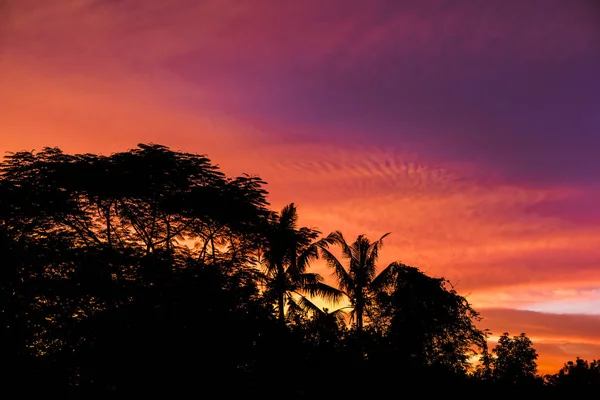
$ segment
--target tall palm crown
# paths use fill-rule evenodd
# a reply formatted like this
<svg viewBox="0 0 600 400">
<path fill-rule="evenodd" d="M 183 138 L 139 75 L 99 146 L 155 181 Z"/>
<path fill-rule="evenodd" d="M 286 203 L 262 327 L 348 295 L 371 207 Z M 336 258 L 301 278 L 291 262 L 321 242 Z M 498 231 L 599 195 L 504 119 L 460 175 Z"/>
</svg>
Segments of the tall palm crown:
<svg viewBox="0 0 600 400">
<path fill-rule="evenodd" d="M 266 287 L 266 296 L 274 299 L 277 306 L 279 320 L 283 323 L 285 319 L 285 306 L 289 306 L 291 310 L 318 311 L 318 307 L 307 298 L 307 296 L 321 296 L 330 301 L 334 302 L 340 299 L 343 295 L 339 290 L 325 284 L 322 277 L 316 273 L 307 272 L 310 262 L 319 258 L 319 242 L 315 241 L 321 233 L 317 230 L 305 227 L 297 228 L 298 216 L 296 206 L 292 203 L 283 208 L 279 215 L 274 214 L 269 222 L 266 237 L 266 243 L 262 263 L 265 269 Z"/>
<path fill-rule="evenodd" d="M 389 235 L 388 232 L 375 242 L 371 242 L 365 235 L 359 235 L 354 243 L 348 244 L 340 231 L 334 231 L 319 243 L 322 255 L 329 267 L 333 269 L 339 287 L 350 300 L 353 308 L 352 316 L 355 321 L 356 330 L 360 332 L 363 328 L 363 321 L 365 314 L 369 311 L 372 295 L 383 289 L 400 265 L 394 261 L 377 275 L 377 264 L 379 253 L 383 243 L 383 239 Z M 329 245 L 338 245 L 341 249 L 343 259 L 347 260 L 348 268 L 344 267 L 341 261 L 329 251 Z"/>
</svg>

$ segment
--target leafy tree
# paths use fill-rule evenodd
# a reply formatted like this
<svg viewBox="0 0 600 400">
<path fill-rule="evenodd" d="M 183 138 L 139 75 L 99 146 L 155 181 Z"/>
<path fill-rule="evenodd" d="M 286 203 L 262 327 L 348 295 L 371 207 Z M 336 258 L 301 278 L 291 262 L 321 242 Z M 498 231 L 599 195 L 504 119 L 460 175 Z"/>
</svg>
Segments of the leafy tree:
<svg viewBox="0 0 600 400">
<path fill-rule="evenodd" d="M 492 378 L 492 355 L 489 350 L 487 340 L 491 333 L 487 328 L 483 332 L 483 338 L 482 349 L 481 354 L 479 358 L 479 363 L 475 367 L 473 371 L 473 376 L 477 379 L 483 381 L 490 381 Z"/>
<path fill-rule="evenodd" d="M 591 362 L 577 357 L 575 361 L 568 361 L 556 374 L 552 375 L 546 376 L 546 380 L 551 386 L 560 390 L 573 391 L 578 389 L 587 391 L 595 389 L 600 389 L 600 360 L 592 360 Z"/>
<path fill-rule="evenodd" d="M 390 282 L 381 290 L 376 298 L 375 325 L 381 328 L 387 344 L 387 351 L 404 360 L 413 363 L 441 367 L 454 373 L 464 373 L 469 366 L 469 357 L 476 354 L 476 350 L 482 347 L 484 339 L 483 332 L 475 327 L 475 323 L 481 319 L 465 298 L 459 295 L 448 281 L 442 278 L 429 277 L 416 268 L 401 264 L 397 264 Z"/>
<path fill-rule="evenodd" d="M 71 334 L 81 322 L 98 314 L 125 307 L 141 295 L 148 286 L 164 292 L 179 271 L 188 267 L 194 254 L 190 246 L 207 241 L 200 233 L 199 226 L 220 226 L 230 276 L 238 273 L 230 268 L 242 266 L 246 255 L 257 247 L 256 235 L 268 214 L 264 183 L 259 178 L 247 176 L 227 178 L 204 156 L 173 151 L 161 145 L 139 145 L 137 149 L 105 156 L 90 154 L 69 155 L 56 148 L 45 148 L 39 152 L 20 152 L 7 155 L 0 166 L 0 254 L 3 258 L 0 289 L 0 313 L 7 337 L 15 339 L 6 348 L 21 358 L 38 355 L 37 359 L 54 360 L 67 349 L 74 350 L 86 337 L 74 338 Z M 212 251 L 213 261 L 217 261 L 217 251 Z"/>
<path fill-rule="evenodd" d="M 536 359 L 539 357 L 531 341 L 524 332 L 517 336 L 510 337 L 508 333 L 504 333 L 499 339 L 497 346 L 493 350 L 494 357 L 492 361 L 493 371 L 493 376 L 495 380 L 504 384 L 514 385 L 533 382 L 536 376 L 537 370 L 537 366 Z"/>
</svg>

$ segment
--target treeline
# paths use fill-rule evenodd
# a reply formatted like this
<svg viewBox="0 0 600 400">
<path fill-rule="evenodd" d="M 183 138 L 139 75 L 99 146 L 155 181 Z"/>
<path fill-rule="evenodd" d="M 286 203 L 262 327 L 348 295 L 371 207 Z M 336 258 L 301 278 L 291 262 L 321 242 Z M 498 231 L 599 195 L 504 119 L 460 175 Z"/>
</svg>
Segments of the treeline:
<svg viewBox="0 0 600 400">
<path fill-rule="evenodd" d="M 158 394 L 178 396 L 253 395 L 287 397 L 333 395 L 402 395 L 414 389 L 422 393 L 468 394 L 470 389 L 540 394 L 600 388 L 600 362 L 577 359 L 550 377 L 537 375 L 537 353 L 527 335 L 502 335 L 496 347 L 487 349 L 488 332 L 476 328 L 481 318 L 464 297 L 460 296 L 446 279 L 428 276 L 416 268 L 396 262 L 379 267 L 378 256 L 386 236 L 373 240 L 361 235 L 349 243 L 340 231 L 325 235 L 313 228 L 299 227 L 297 210 L 293 203 L 278 212 L 270 211 L 264 182 L 257 176 L 226 177 L 206 156 L 172 151 L 166 147 L 152 144 L 107 156 L 92 154 L 66 154 L 57 148 L 7 154 L 0 166 L 0 356 L 3 362 L 2 390 L 27 395 L 59 394 L 80 397 L 108 397 Z M 309 266 L 321 257 L 337 278 L 331 286 Z"/>
</svg>

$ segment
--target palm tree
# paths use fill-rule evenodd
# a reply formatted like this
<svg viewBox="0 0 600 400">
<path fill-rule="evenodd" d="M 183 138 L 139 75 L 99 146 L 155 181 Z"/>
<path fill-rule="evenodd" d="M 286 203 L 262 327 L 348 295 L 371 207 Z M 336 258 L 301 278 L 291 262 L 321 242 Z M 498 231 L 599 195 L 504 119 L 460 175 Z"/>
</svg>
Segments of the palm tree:
<svg viewBox="0 0 600 400">
<path fill-rule="evenodd" d="M 319 258 L 319 250 L 320 242 L 316 240 L 320 233 L 318 230 L 305 227 L 297 228 L 298 214 L 295 204 L 291 203 L 283 208 L 279 215 L 273 214 L 269 222 L 266 237 L 266 244 L 262 261 L 265 271 L 266 288 L 265 297 L 274 299 L 278 310 L 278 318 L 281 323 L 285 323 L 285 305 L 291 306 L 293 310 L 302 310 L 306 312 L 313 312 L 319 308 L 311 302 L 307 296 L 320 296 L 331 302 L 337 302 L 343 295 L 341 291 L 324 283 L 322 277 L 316 273 L 307 272 L 309 263 Z"/>
<path fill-rule="evenodd" d="M 359 235 L 354 243 L 348 245 L 340 231 L 334 231 L 319 243 L 322 255 L 329 267 L 333 268 L 340 290 L 350 299 L 353 310 L 351 314 L 354 321 L 357 332 L 363 331 L 363 320 L 365 313 L 368 313 L 371 300 L 374 294 L 383 289 L 393 276 L 401 264 L 394 262 L 377 274 L 377 264 L 379 252 L 383 243 L 383 239 L 390 234 L 388 232 L 378 240 L 372 243 L 365 235 Z M 338 259 L 327 249 L 331 243 L 340 246 L 342 251 L 342 257 L 348 261 L 347 270 Z"/>
</svg>

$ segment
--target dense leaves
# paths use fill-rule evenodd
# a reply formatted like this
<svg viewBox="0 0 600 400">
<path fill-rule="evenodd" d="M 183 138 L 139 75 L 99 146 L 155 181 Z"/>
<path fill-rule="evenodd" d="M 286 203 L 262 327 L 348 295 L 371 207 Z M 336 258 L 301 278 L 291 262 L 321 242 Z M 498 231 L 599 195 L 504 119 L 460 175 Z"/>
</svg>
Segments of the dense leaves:
<svg viewBox="0 0 600 400">
<path fill-rule="evenodd" d="M 376 300 L 375 323 L 382 330 L 382 334 L 387 340 L 388 352 L 396 357 L 423 365 L 430 365 L 445 368 L 455 373 L 467 371 L 469 357 L 475 355 L 483 346 L 484 335 L 474 324 L 480 320 L 479 314 L 473 309 L 465 298 L 458 295 L 449 282 L 441 278 L 432 278 L 413 267 L 397 264 L 395 273 L 388 284 L 380 291 Z"/>
<path fill-rule="evenodd" d="M 563 394 L 573 393 L 575 391 L 583 393 L 596 392 L 600 389 L 600 360 L 593 360 L 589 362 L 580 358 L 576 358 L 576 360 L 565 363 L 559 372 L 553 375 L 549 375 L 545 377 L 548 383 L 554 386 Z"/>
<path fill-rule="evenodd" d="M 531 381 L 536 378 L 537 366 L 536 360 L 538 356 L 531 340 L 523 333 L 518 336 L 510 337 L 508 333 L 504 333 L 499 339 L 497 346 L 493 350 L 495 357 L 492 362 L 494 379 L 512 385 Z"/>
</svg>

